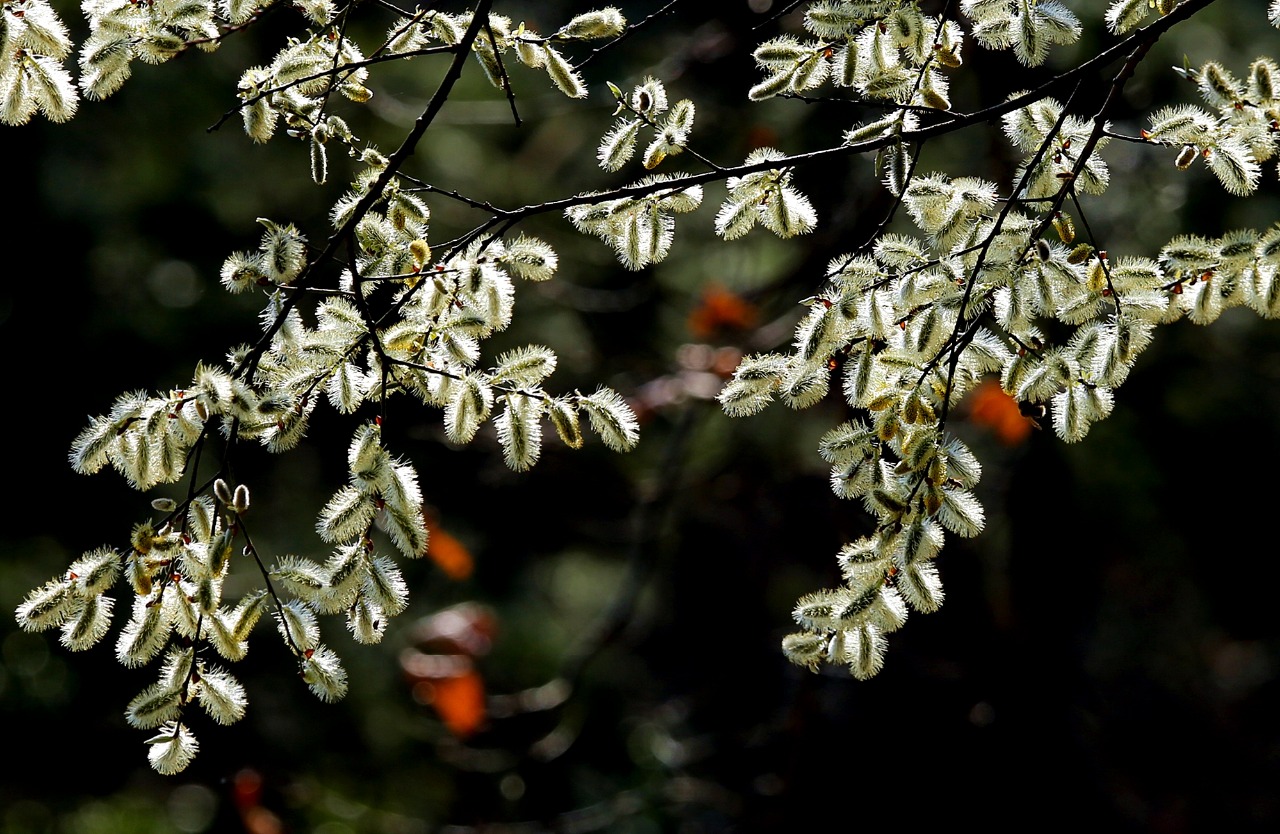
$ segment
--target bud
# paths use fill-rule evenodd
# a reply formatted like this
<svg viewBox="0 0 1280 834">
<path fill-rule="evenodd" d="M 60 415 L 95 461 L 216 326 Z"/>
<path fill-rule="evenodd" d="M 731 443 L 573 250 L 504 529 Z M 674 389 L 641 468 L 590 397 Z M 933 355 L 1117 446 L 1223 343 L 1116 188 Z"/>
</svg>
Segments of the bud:
<svg viewBox="0 0 1280 834">
<path fill-rule="evenodd" d="M 249 509 L 250 503 L 250 496 L 248 488 L 245 484 L 241 484 L 236 487 L 233 497 L 232 505 L 237 514 L 243 514 Z"/>
<path fill-rule="evenodd" d="M 1062 212 L 1055 212 L 1053 219 L 1053 225 L 1058 234 L 1061 241 L 1065 244 L 1070 244 L 1075 240 L 1076 232 L 1073 221 L 1070 215 Z"/>
<path fill-rule="evenodd" d="M 940 65 L 949 68 L 959 68 L 962 64 L 962 59 L 954 48 L 946 48 L 941 44 L 935 44 L 935 58 Z"/>
<path fill-rule="evenodd" d="M 925 106 L 933 109 L 944 110 L 949 110 L 951 105 L 949 99 L 940 92 L 933 88 L 925 88 L 922 92 L 922 98 Z"/>
<path fill-rule="evenodd" d="M 1084 263 L 1093 253 L 1093 247 L 1087 243 L 1081 243 L 1074 248 L 1067 258 L 1068 264 L 1077 265 Z"/>
<path fill-rule="evenodd" d="M 431 250 L 429 245 L 424 240 L 416 239 L 410 243 L 409 248 L 412 256 L 416 265 L 420 267 L 428 263 L 431 257 Z"/>
<path fill-rule="evenodd" d="M 213 490 L 216 497 L 220 502 L 226 505 L 232 505 L 234 500 L 231 489 L 226 482 L 221 478 L 217 478 L 213 485 Z"/>
<path fill-rule="evenodd" d="M 593 39 L 614 37 L 621 34 L 626 25 L 625 19 L 618 9 L 611 7 L 578 15 L 556 32 L 556 37 L 567 39 Z"/>
<path fill-rule="evenodd" d="M 1092 292 L 1100 292 L 1107 286 L 1107 274 L 1105 262 L 1101 257 L 1092 260 L 1089 267 L 1086 284 L 1088 289 Z"/>
<path fill-rule="evenodd" d="M 143 561 L 136 554 L 129 559 L 127 567 L 129 580 L 138 596 L 147 596 L 151 593 L 152 587 L 151 577 Z"/>
<path fill-rule="evenodd" d="M 1186 170 L 1194 162 L 1197 155 L 1197 149 L 1192 145 L 1188 144 L 1183 146 L 1175 160 L 1175 166 L 1180 170 Z"/>
<path fill-rule="evenodd" d="M 156 534 L 154 529 L 149 523 L 143 522 L 134 527 L 131 534 L 131 544 L 133 549 L 137 552 L 144 555 L 150 552 L 153 546 Z"/>
<path fill-rule="evenodd" d="M 831 637 L 827 646 L 827 655 L 829 660 L 834 663 L 839 663 L 843 662 L 847 659 L 848 649 L 845 636 L 846 632 L 842 630 L 837 630 Z"/>
</svg>

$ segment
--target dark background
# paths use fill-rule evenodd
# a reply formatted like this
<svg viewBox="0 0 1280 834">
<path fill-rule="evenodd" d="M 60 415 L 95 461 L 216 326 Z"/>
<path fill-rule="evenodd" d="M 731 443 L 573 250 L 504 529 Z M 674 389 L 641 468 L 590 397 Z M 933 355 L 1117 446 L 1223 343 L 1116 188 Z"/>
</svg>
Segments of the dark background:
<svg viewBox="0 0 1280 834">
<path fill-rule="evenodd" d="M 154 674 L 117 665 L 110 638 L 82 656 L 0 619 L 0 717 L 10 765 L 0 788 L 3 832 L 132 832 L 799 831 L 824 818 L 844 826 L 969 821 L 995 826 L 1091 823 L 1112 831 L 1270 831 L 1280 827 L 1277 575 L 1273 497 L 1280 452 L 1280 328 L 1237 309 L 1206 329 L 1184 322 L 1163 328 L 1117 396 L 1116 413 L 1071 447 L 1044 430 L 1013 446 L 961 416 L 953 426 L 979 453 L 988 530 L 974 541 L 950 540 L 938 559 L 948 602 L 891 636 L 885 669 L 871 682 L 791 667 L 777 650 L 796 597 L 838 581 L 834 553 L 870 525 L 858 506 L 832 497 L 816 440 L 846 417 L 839 402 L 731 421 L 717 409 L 706 354 L 781 348 L 828 259 L 864 242 L 888 207 L 869 160 L 853 159 L 796 174 L 823 221 L 813 236 L 783 244 L 760 230 L 733 244 L 717 243 L 709 227 L 723 190 L 711 185 L 702 211 L 681 220 L 670 260 L 641 274 L 618 269 L 608 248 L 549 216 L 529 222 L 562 256 L 554 282 L 518 287 L 515 325 L 484 350 L 542 342 L 561 354 L 551 390 L 610 384 L 642 407 L 643 443 L 629 456 L 549 445 L 532 473 L 512 476 L 488 433 L 463 450 L 445 443 L 436 414 L 402 401 L 388 404 L 387 444 L 416 463 L 431 510 L 474 556 L 474 573 L 455 581 L 428 559 L 404 566 L 414 600 L 377 648 L 354 646 L 338 621 L 323 626 L 351 672 L 351 693 L 335 706 L 316 702 L 264 622 L 237 673 L 250 692 L 247 718 L 227 729 L 193 717 L 203 749 L 186 773 L 163 779 L 147 768 L 143 733 L 125 725 L 122 709 Z M 195 366 L 255 337 L 259 298 L 227 297 L 216 280 L 224 256 L 257 244 L 256 216 L 295 222 L 318 242 L 348 169 L 335 158 L 329 186 L 309 183 L 305 148 L 282 137 L 256 147 L 231 123 L 206 131 L 233 102 L 234 80 L 299 20 L 283 11 L 212 55 L 187 55 L 161 67 L 136 66 L 134 77 L 107 102 L 84 102 L 72 123 L 5 128 L 8 269 L 0 290 L 10 463 L 0 576 L 5 611 L 86 549 L 122 544 L 149 507 L 113 473 L 80 478 L 65 463 L 72 438 L 122 391 L 182 386 Z M 523 127 L 474 66 L 408 170 L 435 183 L 508 208 L 631 180 L 638 166 L 610 176 L 594 166 L 595 143 L 611 122 L 605 79 L 625 88 L 650 72 L 698 105 L 692 145 L 725 166 L 764 143 L 792 153 L 831 145 L 869 110 L 780 100 L 746 106 L 753 45 L 782 28 L 741 2 L 710 11 L 688 2 L 588 66 L 589 102 L 569 103 L 536 72 L 513 73 Z M 1203 167 L 1177 172 L 1170 149 L 1112 147 L 1113 190 L 1091 204 L 1090 222 L 1112 254 L 1149 255 L 1179 231 L 1211 235 L 1279 218 L 1273 163 L 1257 198 L 1229 200 Z M 345 478 L 345 447 L 356 419 L 320 412 L 303 447 L 279 458 L 251 452 L 237 469 L 254 491 L 253 526 L 265 552 L 324 556 L 313 516 Z M 459 741 L 414 694 L 396 659 L 432 614 L 462 602 L 482 605 L 493 625 L 492 651 L 474 658 L 495 711 L 479 733 Z M 1118 129 L 1136 134 L 1143 111 L 1196 96 L 1168 67 L 1217 57 L 1240 75 L 1254 56 L 1280 46 L 1258 3 L 1224 2 L 1165 37 L 1131 83 Z M 434 88 L 443 60 L 419 59 L 375 74 L 371 108 L 345 111 L 357 134 L 390 151 Z M 1040 81 L 1109 40 L 1089 18 L 1084 39 L 1035 71 L 970 46 L 951 95 L 956 110 L 973 110 Z M 925 167 L 1007 182 L 1015 163 L 994 127 L 928 145 Z M 708 286 L 723 286 L 754 306 L 756 325 L 701 333 L 689 325 Z M 448 239 L 481 219 L 447 202 L 433 202 L 433 238 Z M 582 4 L 499 8 L 545 33 Z M 566 674 L 574 685 L 562 704 L 500 712 Z M 663 170 L 698 170 L 696 161 L 677 156 Z M 633 21 L 658 4 L 620 4 Z M 374 43 L 390 19 L 379 18 L 363 42 Z"/>
</svg>

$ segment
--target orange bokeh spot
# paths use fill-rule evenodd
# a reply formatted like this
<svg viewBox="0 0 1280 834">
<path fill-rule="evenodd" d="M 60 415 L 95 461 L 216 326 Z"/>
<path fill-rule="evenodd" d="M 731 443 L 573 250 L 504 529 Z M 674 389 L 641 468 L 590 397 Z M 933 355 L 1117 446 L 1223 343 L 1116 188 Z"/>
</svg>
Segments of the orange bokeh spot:
<svg viewBox="0 0 1280 834">
<path fill-rule="evenodd" d="M 474 560 L 466 546 L 458 539 L 440 527 L 438 520 L 429 513 L 425 518 L 429 534 L 428 541 L 427 555 L 450 579 L 463 580 L 470 576 L 474 567 Z"/>
<path fill-rule="evenodd" d="M 456 737 L 466 739 L 482 727 L 486 719 L 485 694 L 483 680 L 477 671 L 469 670 L 457 676 L 438 678 L 431 681 L 430 702 L 446 726 Z M 415 690 L 415 695 L 421 694 Z"/>
<path fill-rule="evenodd" d="M 1026 441 L 1034 427 L 1033 421 L 1021 413 L 1016 401 L 1006 393 L 995 380 L 987 380 L 979 385 L 971 396 L 969 407 L 969 415 L 971 422 L 991 429 L 1001 443 L 1011 446 L 1018 445 Z"/>
<path fill-rule="evenodd" d="M 687 321 L 687 326 L 691 334 L 697 338 L 707 340 L 727 332 L 747 330 L 755 326 L 758 318 L 758 312 L 755 306 L 737 294 L 717 284 L 709 284 L 704 288 L 699 304 L 690 314 Z"/>
</svg>

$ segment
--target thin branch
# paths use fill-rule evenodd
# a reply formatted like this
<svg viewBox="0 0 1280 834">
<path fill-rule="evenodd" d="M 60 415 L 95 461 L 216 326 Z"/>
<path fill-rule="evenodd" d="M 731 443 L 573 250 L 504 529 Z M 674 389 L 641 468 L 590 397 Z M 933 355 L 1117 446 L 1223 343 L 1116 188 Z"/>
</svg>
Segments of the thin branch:
<svg viewBox="0 0 1280 834">
<path fill-rule="evenodd" d="M 793 0 L 791 2 L 772 14 L 763 21 L 754 26 L 752 30 L 758 30 L 779 20 L 797 8 L 805 0 Z"/>
<path fill-rule="evenodd" d="M 319 264 L 327 262 L 345 240 L 353 234 L 358 223 L 384 194 L 388 185 L 415 150 L 417 145 L 447 101 L 454 86 L 460 78 L 471 47 L 492 4 L 492 0 L 478 0 L 472 19 L 457 47 L 453 59 L 438 88 L 400 146 L 388 159 L 386 166 L 353 208 L 345 222 L 328 240 L 320 255 L 308 261 L 294 282 L 295 288 L 307 288 L 316 278 Z M 274 336 L 280 330 L 300 295 L 295 293 L 284 301 L 280 313 L 234 372 L 246 379 L 252 378 L 257 366 Z"/>
<path fill-rule="evenodd" d="M 994 120 L 1046 97 L 1069 82 L 1077 82 L 1088 72 L 1111 63 L 1144 43 L 1153 43 L 1161 35 L 1215 0 L 1187 0 L 1169 14 L 1088 60 L 1056 76 L 1028 92 L 968 114 L 959 114 L 929 126 L 860 142 L 702 173 L 677 176 L 657 184 L 625 186 L 589 194 L 583 194 L 500 211 L 503 219 L 523 220 L 528 217 L 577 206 L 604 202 L 615 199 L 647 196 L 662 187 L 677 191 L 690 187 L 767 170 L 804 166 L 878 150 L 896 142 L 917 143 L 936 137 L 949 134 L 970 126 Z M 499 220 L 495 218 L 480 228 L 487 229 Z"/>
<path fill-rule="evenodd" d="M 205 130 L 210 133 L 216 131 L 227 121 L 246 107 L 266 97 L 312 81 L 335 76 L 372 65 L 419 56 L 453 53 L 458 50 L 459 46 L 450 46 L 444 45 L 373 57 L 347 63 L 332 69 L 302 77 L 290 82 L 264 90 L 244 99 L 236 106 L 223 113 L 215 123 Z"/>
<path fill-rule="evenodd" d="M 258 550 L 253 542 L 241 516 L 237 521 L 236 526 L 237 530 L 244 535 L 246 543 L 245 553 L 252 557 L 263 578 L 266 590 L 271 597 L 278 611 L 283 611 L 284 605 L 281 600 L 270 577 L 270 573 L 261 558 Z M 305 657 L 305 653 L 294 639 L 287 620 L 281 615 L 280 620 L 282 630 L 292 653 L 299 658 Z"/>
<path fill-rule="evenodd" d="M 1121 314 L 1121 299 L 1113 284 L 1111 269 L 1105 256 L 1105 251 L 1099 244 L 1099 240 L 1094 234 L 1083 207 L 1078 198 L 1075 188 L 1073 186 L 1070 190 L 1070 198 L 1078 213 L 1087 238 L 1096 251 L 1100 266 L 1103 271 L 1107 287 L 1107 291 L 1114 303 L 1117 316 Z"/>
<path fill-rule="evenodd" d="M 492 46 L 501 84 L 509 104 L 513 117 L 515 126 L 519 128 L 522 123 L 517 108 L 514 93 L 511 86 L 510 79 L 503 62 L 501 51 L 498 47 L 491 26 L 488 15 L 485 15 L 483 27 Z"/>
<path fill-rule="evenodd" d="M 955 375 L 962 353 L 976 334 L 981 317 L 976 317 L 971 321 L 966 321 L 965 316 L 980 274 L 992 245 L 1000 233 L 1015 204 L 1014 199 L 1004 203 L 989 233 L 982 243 L 960 302 L 955 328 L 951 337 L 930 362 L 925 364 L 920 377 L 920 385 L 936 367 L 943 354 L 948 354 L 946 381 L 938 423 L 940 428 L 945 425 L 948 418 Z M 1080 86 L 1079 81 L 1076 88 L 1061 109 L 1057 119 L 1026 166 L 1023 175 L 1013 189 L 1015 195 L 1025 190 L 1032 178 L 1037 167 L 1068 117 L 1073 102 Z"/>
<path fill-rule="evenodd" d="M 820 104 L 830 104 L 846 106 L 864 107 L 869 109 L 894 110 L 917 113 L 924 115 L 943 115 L 952 118 L 959 118 L 965 115 L 956 111 L 947 110 L 919 105 L 905 104 L 887 100 L 881 101 L 862 99 L 843 98 L 830 96 L 809 96 L 792 92 L 783 92 L 774 97 L 781 99 L 795 100 L 807 105 Z"/>
<path fill-rule="evenodd" d="M 628 38 L 637 30 L 647 25 L 657 18 L 669 12 L 680 0 L 671 0 L 642 20 L 627 26 L 625 30 L 615 38 L 607 43 L 594 49 L 573 68 L 579 71 L 601 54 L 611 49 Z"/>
</svg>

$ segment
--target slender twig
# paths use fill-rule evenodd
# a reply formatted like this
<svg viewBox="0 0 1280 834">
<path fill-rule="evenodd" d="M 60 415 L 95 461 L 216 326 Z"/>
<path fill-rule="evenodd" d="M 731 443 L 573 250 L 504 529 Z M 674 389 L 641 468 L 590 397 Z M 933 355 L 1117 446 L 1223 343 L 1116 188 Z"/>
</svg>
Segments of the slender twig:
<svg viewBox="0 0 1280 834">
<path fill-rule="evenodd" d="M 1011 200 L 1004 203 L 990 231 L 981 244 L 959 305 L 956 324 L 952 336 L 931 361 L 925 364 L 920 377 L 920 384 L 935 370 L 942 356 L 948 355 L 946 382 L 939 417 L 939 427 L 945 426 L 949 413 L 956 370 L 964 350 L 976 334 L 980 316 L 970 321 L 966 321 L 966 313 L 972 300 L 973 292 L 991 247 L 1001 232 L 1004 224 L 1016 202 Z M 1013 189 L 1013 194 L 1018 194 L 1026 189 L 1039 165 L 1067 118 L 1080 86 L 1078 82 L 1076 88 L 1061 109 L 1057 119 L 1025 167 L 1023 175 Z"/>
<path fill-rule="evenodd" d="M 346 74 L 364 67 L 412 57 L 453 53 L 460 47 L 444 45 L 425 48 L 398 53 L 369 57 L 362 60 L 345 63 L 333 69 L 311 74 L 277 86 L 266 89 L 243 99 L 234 107 L 223 113 L 215 123 L 206 128 L 206 132 L 214 132 L 244 108 L 266 97 L 312 81 L 336 76 L 340 73 Z"/>
<path fill-rule="evenodd" d="M 589 194 L 582 194 L 502 211 L 502 217 L 523 219 L 538 214 L 560 211 L 578 205 L 592 204 L 616 199 L 646 196 L 661 187 L 677 191 L 690 187 L 776 168 L 800 167 L 877 150 L 898 142 L 917 143 L 974 125 L 992 121 L 1042 99 L 1069 82 L 1076 82 L 1088 72 L 1112 62 L 1148 41 L 1152 42 L 1171 27 L 1186 19 L 1214 0 L 1187 0 L 1171 13 L 1090 59 L 1061 73 L 1030 91 L 971 113 L 958 115 L 929 126 L 851 144 L 725 168 L 715 171 L 677 176 L 657 184 L 625 186 Z M 496 218 L 485 224 L 485 229 L 497 222 Z"/>
<path fill-rule="evenodd" d="M 1121 298 L 1113 283 L 1111 269 L 1097 238 L 1094 234 L 1083 207 L 1080 202 L 1074 186 L 1070 190 L 1070 198 L 1078 213 L 1087 238 L 1096 251 L 1100 267 L 1103 271 L 1108 293 L 1112 299 L 1115 306 L 1117 317 L 1121 314 Z"/>
<path fill-rule="evenodd" d="M 265 588 L 272 599 L 278 611 L 283 612 L 284 606 L 276 590 L 269 571 L 252 541 L 251 537 L 242 517 L 238 517 L 236 525 L 238 532 L 244 535 L 246 543 L 244 552 L 252 557 L 262 576 L 265 584 Z M 301 658 L 306 656 L 294 638 L 287 619 L 281 614 L 280 619 L 282 631 L 292 653 L 296 656 Z"/>
<path fill-rule="evenodd" d="M 580 70 L 601 54 L 615 47 L 628 38 L 637 30 L 645 26 L 654 20 L 670 11 L 680 0 L 670 0 L 666 4 L 642 20 L 627 26 L 622 33 L 607 43 L 594 49 L 575 66 L 575 70 Z"/>
<path fill-rule="evenodd" d="M 661 130 L 660 126 L 647 114 L 633 107 L 625 95 L 614 97 L 620 107 L 633 114 L 647 126 L 657 131 Z M 712 170 L 718 172 L 723 172 L 724 168 L 690 147 L 687 143 L 676 146 Z"/>
<path fill-rule="evenodd" d="M 349 20 L 349 12 L 353 5 L 349 4 L 339 13 L 340 21 L 336 35 L 336 41 L 329 74 L 336 79 L 341 66 L 342 50 L 346 35 L 347 24 Z M 323 113 L 335 87 L 334 83 L 327 84 L 322 92 L 318 111 Z M 351 72 L 347 72 L 343 77 L 343 80 L 350 77 Z"/>
<path fill-rule="evenodd" d="M 787 4 L 752 28 L 758 30 L 784 17 L 798 7 L 805 0 L 794 0 Z"/>
<path fill-rule="evenodd" d="M 959 112 L 920 105 L 905 104 L 889 100 L 880 100 L 845 98 L 830 96 L 810 96 L 793 92 L 785 92 L 777 94 L 776 98 L 794 100 L 807 105 L 824 104 L 832 104 L 842 106 L 862 107 L 872 109 L 905 111 L 925 115 L 943 115 L 952 118 L 961 117 L 965 114 Z"/>
<path fill-rule="evenodd" d="M 492 47 L 502 88 L 508 101 L 516 128 L 520 127 L 522 123 L 517 108 L 515 97 L 508 74 L 504 65 L 502 57 L 492 30 L 488 15 L 485 15 L 483 27 Z"/>
<path fill-rule="evenodd" d="M 1107 97 L 1094 116 L 1094 127 L 1080 152 L 1070 176 L 1065 181 L 1038 228 L 1030 237 L 1027 247 L 1023 252 L 1024 257 L 1034 241 L 1052 221 L 1052 217 L 1069 195 L 1074 193 L 1074 183 L 1084 169 L 1102 136 L 1106 118 L 1118 102 L 1124 86 L 1163 30 L 1156 31 L 1148 40 L 1138 42 L 1122 67 L 1113 79 Z M 950 357 L 939 425 L 944 425 L 949 412 L 955 375 L 963 349 L 976 335 L 979 318 L 975 318 L 964 333 L 949 340 Z M 990 247 L 998 235 L 1015 201 L 1005 203 L 977 259 L 960 305 L 956 333 L 960 333 L 966 309 Z M 1057 121 L 1027 165 L 1020 182 L 1013 192 L 1015 195 L 1024 190 L 1048 148 L 1056 137 L 1069 112 L 1075 93 L 1062 108 Z M 935 365 L 931 362 L 926 367 L 926 372 Z M 1142 31 L 1155 30 L 1154 26 Z"/>
<path fill-rule="evenodd" d="M 470 23 L 456 49 L 453 60 L 434 94 L 398 149 L 392 153 L 382 171 L 353 208 L 345 222 L 328 240 L 320 255 L 307 263 L 293 283 L 296 288 L 307 288 L 317 277 L 318 265 L 329 260 L 347 238 L 353 235 L 357 225 L 377 201 L 381 199 L 388 185 L 415 150 L 417 145 L 447 101 L 454 86 L 460 77 L 471 47 L 492 4 L 492 0 L 478 0 Z M 295 293 L 284 301 L 280 313 L 235 371 L 246 379 L 252 378 L 257 366 L 271 341 L 283 325 L 290 310 L 296 305 L 299 295 Z"/>
</svg>

